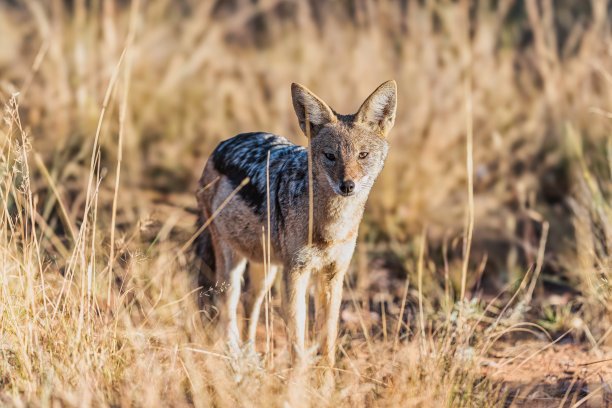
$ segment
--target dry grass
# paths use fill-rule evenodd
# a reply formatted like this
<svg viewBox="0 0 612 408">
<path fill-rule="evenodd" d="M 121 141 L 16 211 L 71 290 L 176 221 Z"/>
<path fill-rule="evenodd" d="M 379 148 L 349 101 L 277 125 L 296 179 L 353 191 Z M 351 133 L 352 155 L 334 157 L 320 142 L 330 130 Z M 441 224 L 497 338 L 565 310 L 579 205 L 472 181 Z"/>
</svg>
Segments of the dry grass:
<svg viewBox="0 0 612 408">
<path fill-rule="evenodd" d="M 28 1 L 0 4 L 0 97 L 6 108 L 0 134 L 0 259 L 0 402 L 5 405 L 257 406 L 262 405 L 501 406 L 539 400 L 542 390 L 506 379 L 515 371 L 569 339 L 594 359 L 551 396 L 551 406 L 604 403 L 611 393 L 612 374 L 604 369 L 612 341 L 612 180 L 610 15 L 605 1 L 554 3 L 550 1 L 417 2 L 374 4 L 349 1 L 353 7 L 312 2 L 240 2 L 235 10 L 189 1 L 124 2 Z M 304 82 L 340 112 L 350 112 L 380 81 L 396 78 L 400 97 L 390 157 L 371 197 L 343 306 L 338 367 L 330 380 L 315 358 L 303 369 L 290 369 L 275 292 L 266 307 L 267 323 L 261 326 L 262 354 L 230 359 L 214 335 L 208 310 L 198 310 L 191 256 L 186 244 L 193 234 L 193 190 L 208 153 L 218 141 L 241 131 L 265 130 L 283 134 L 304 145 L 289 100 L 289 83 Z M 544 342 L 525 355 L 519 351 L 491 375 L 492 355 L 503 352 L 506 340 L 522 341 L 521 334 Z"/>
</svg>

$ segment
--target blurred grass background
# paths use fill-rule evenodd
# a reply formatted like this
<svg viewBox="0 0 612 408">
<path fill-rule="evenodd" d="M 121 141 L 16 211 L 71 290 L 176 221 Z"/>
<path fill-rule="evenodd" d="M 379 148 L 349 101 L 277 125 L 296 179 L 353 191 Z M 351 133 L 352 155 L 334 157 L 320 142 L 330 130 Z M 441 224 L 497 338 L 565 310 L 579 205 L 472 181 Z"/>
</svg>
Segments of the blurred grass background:
<svg viewBox="0 0 612 408">
<path fill-rule="evenodd" d="M 340 112 L 351 113 L 382 80 L 396 79 L 399 95 L 396 125 L 390 136 L 391 150 L 385 167 L 370 197 L 354 262 L 343 325 L 371 326 L 380 335 L 381 315 L 399 313 L 406 277 L 410 285 L 405 313 L 407 337 L 417 325 L 419 252 L 423 250 L 421 301 L 431 329 L 451 321 L 459 300 L 467 214 L 466 128 L 473 119 L 474 229 L 466 291 L 477 311 L 501 292 L 506 302 L 517 288 L 522 300 L 501 313 L 508 326 L 523 320 L 536 323 L 556 335 L 570 331 L 569 338 L 597 350 L 612 342 L 612 167 L 611 108 L 612 102 L 611 7 L 608 1 L 501 0 L 497 1 L 299 1 L 283 0 L 177 1 L 13 0 L 0 3 L 0 99 L 6 107 L 2 139 L 3 257 L 30 278 L 31 292 L 11 280 L 11 266 L 4 269 L 4 290 L 2 303 L 22 302 L 23 314 L 2 308 L 6 343 L 19 342 L 20 334 L 34 342 L 25 310 L 43 320 L 47 334 L 59 329 L 50 322 L 65 310 L 67 314 L 60 333 L 97 332 L 93 322 L 108 313 L 118 320 L 104 318 L 105 330 L 116 333 L 95 346 L 104 350 L 121 350 L 116 332 L 118 325 L 138 352 L 152 351 L 134 346 L 143 334 L 133 326 L 148 327 L 168 348 L 175 340 L 165 330 L 179 323 L 178 313 L 158 313 L 159 301 L 172 305 L 191 293 L 189 256 L 177 251 L 193 232 L 196 183 L 207 157 L 218 142 L 240 132 L 261 130 L 281 134 L 304 145 L 290 101 L 289 83 L 302 82 Z M 117 370 L 125 374 L 130 356 L 108 354 L 116 367 L 83 365 L 110 378 L 92 392 L 97 403 L 119 403 L 126 392 L 110 379 Z M 36 385 L 45 376 L 26 366 L 32 350 L 22 350 L 21 362 L 4 369 L 28 372 L 22 383 L 0 379 L 0 388 L 43 393 Z M 180 335 L 194 342 L 206 330 L 194 325 Z M 73 310 L 66 304 L 69 291 L 75 291 Z M 116 220 L 111 215 L 117 182 Z"/>
</svg>

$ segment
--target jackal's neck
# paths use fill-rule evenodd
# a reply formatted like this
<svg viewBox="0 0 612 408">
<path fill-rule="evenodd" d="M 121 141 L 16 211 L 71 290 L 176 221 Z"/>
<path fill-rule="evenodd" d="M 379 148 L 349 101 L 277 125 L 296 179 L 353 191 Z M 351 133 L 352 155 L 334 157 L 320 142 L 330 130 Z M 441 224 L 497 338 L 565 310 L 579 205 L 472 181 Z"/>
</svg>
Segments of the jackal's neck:
<svg viewBox="0 0 612 408">
<path fill-rule="evenodd" d="M 321 241 L 325 243 L 329 243 L 350 240 L 355 238 L 362 218 L 368 194 L 368 190 L 349 197 L 343 197 L 327 190 L 323 187 L 317 190 L 317 182 L 314 186 L 313 203 L 313 208 L 315 240 Z"/>
</svg>

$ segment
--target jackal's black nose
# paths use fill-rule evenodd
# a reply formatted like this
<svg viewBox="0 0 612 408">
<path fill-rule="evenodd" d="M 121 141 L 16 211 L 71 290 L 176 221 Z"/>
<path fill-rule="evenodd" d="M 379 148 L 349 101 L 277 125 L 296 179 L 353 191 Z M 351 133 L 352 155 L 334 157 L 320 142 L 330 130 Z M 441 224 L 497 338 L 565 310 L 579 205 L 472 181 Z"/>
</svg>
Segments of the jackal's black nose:
<svg viewBox="0 0 612 408">
<path fill-rule="evenodd" d="M 343 194 L 346 195 L 351 195 L 354 191 L 355 187 L 355 183 L 350 180 L 346 180 L 348 181 L 343 181 L 340 185 L 340 189 Z"/>
</svg>

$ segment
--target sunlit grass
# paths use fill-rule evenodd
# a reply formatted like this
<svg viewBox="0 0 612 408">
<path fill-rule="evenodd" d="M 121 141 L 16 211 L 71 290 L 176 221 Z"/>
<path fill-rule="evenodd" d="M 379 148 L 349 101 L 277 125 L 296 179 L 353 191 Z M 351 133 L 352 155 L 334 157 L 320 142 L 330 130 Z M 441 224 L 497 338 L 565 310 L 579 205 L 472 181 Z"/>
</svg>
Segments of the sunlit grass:
<svg viewBox="0 0 612 408">
<path fill-rule="evenodd" d="M 585 25 L 569 33 L 563 48 L 551 22 L 555 15 L 545 2 L 532 2 L 524 9 L 509 2 L 470 11 L 465 3 L 409 3 L 406 15 L 391 3 L 359 11 L 357 25 L 335 8 L 324 9 L 329 20 L 319 26 L 305 5 L 295 6 L 293 17 L 275 21 L 274 4 L 246 5 L 228 17 L 211 17 L 211 6 L 188 2 L 185 10 L 168 0 L 127 6 L 110 1 L 98 6 L 32 1 L 0 8 L 0 97 L 5 107 L 0 136 L 0 260 L 0 405 L 227 406 L 337 405 L 370 406 L 502 406 L 518 398 L 518 386 L 486 374 L 489 355 L 507 339 L 537 338 L 543 343 L 500 363 L 515 370 L 565 340 L 581 341 L 600 359 L 606 358 L 611 341 L 612 148 L 610 134 L 609 33 L 603 29 L 609 18 L 603 2 L 593 1 Z M 289 83 L 302 81 L 345 114 L 377 84 L 392 77 L 398 81 L 399 103 L 390 156 L 370 198 L 350 279 L 346 282 L 338 360 L 331 387 L 314 351 L 305 371 L 290 367 L 276 289 L 267 298 L 257 347 L 260 354 L 231 358 L 215 334 L 212 307 L 200 311 L 190 244 L 194 236 L 194 187 L 207 156 L 217 142 L 241 131 L 265 130 L 283 134 L 304 145 L 290 104 Z M 271 36 L 261 45 L 253 45 L 246 21 L 260 11 L 267 15 Z M 569 386 L 557 397 L 574 404 L 589 396 Z M 530 32 L 534 43 L 520 44 L 511 30 Z M 544 283 L 562 288 L 562 294 L 550 294 Z"/>
</svg>

